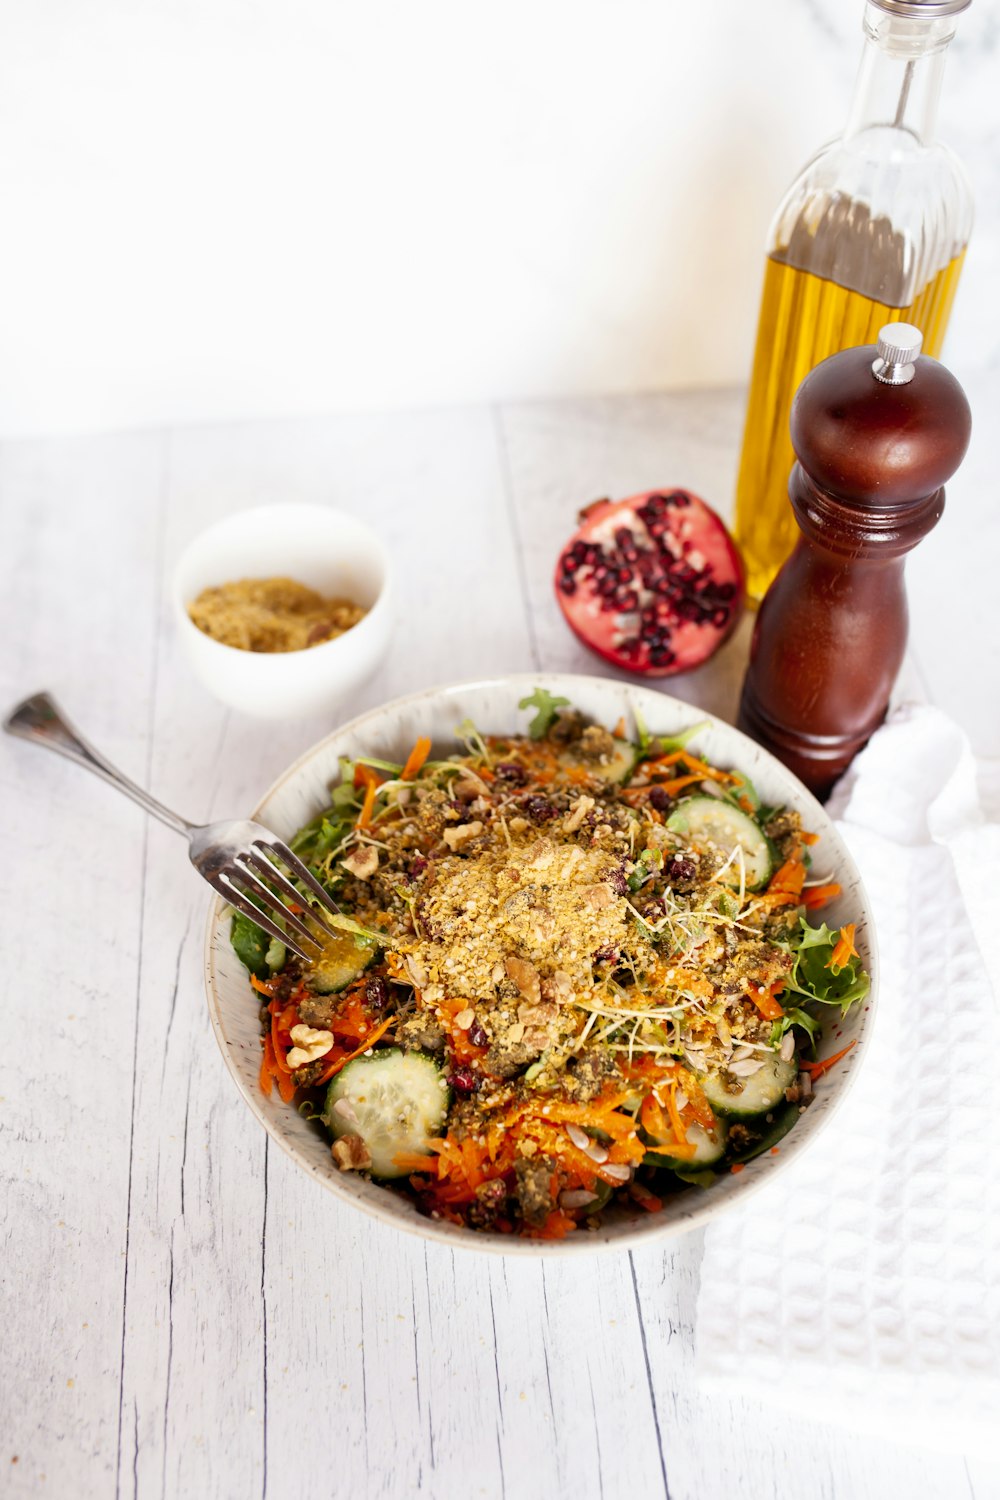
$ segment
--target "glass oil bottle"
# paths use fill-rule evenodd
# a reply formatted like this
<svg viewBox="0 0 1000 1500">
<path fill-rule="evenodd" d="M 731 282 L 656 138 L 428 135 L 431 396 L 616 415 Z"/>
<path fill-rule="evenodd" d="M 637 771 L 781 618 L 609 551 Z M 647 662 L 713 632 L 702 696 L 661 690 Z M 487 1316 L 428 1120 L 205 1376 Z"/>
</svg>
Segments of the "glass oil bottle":
<svg viewBox="0 0 1000 1500">
<path fill-rule="evenodd" d="M 737 488 L 735 532 L 746 561 L 749 593 L 758 600 L 793 547 L 797 534 L 786 486 L 794 458 L 788 433 L 792 397 L 806 374 L 825 358 L 845 348 L 873 343 L 881 326 L 892 319 L 909 321 L 923 329 L 925 354 L 939 355 L 972 225 L 972 196 L 957 158 L 932 140 L 946 51 L 954 35 L 957 16 L 971 0 L 867 0 L 864 16 L 865 45 L 852 108 L 844 134 L 817 154 L 798 177 L 779 208 L 771 230 Z"/>
</svg>

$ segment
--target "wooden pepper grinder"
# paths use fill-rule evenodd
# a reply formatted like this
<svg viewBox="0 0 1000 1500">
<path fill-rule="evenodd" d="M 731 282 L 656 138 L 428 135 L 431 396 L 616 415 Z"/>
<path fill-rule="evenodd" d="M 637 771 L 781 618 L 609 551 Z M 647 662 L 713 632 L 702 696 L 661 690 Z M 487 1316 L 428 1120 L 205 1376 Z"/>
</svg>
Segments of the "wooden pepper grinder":
<svg viewBox="0 0 1000 1500">
<path fill-rule="evenodd" d="M 904 322 L 883 326 L 877 345 L 847 349 L 823 361 L 804 379 L 793 402 L 790 430 L 796 457 L 788 493 L 801 534 L 794 550 L 765 595 L 756 622 L 740 706 L 740 726 L 787 765 L 818 796 L 823 798 L 882 721 L 905 650 L 908 625 L 903 558 L 936 524 L 944 509 L 944 484 L 958 468 L 968 446 L 972 416 L 963 390 L 951 373 L 935 360 L 920 356 L 922 333 Z"/>
</svg>

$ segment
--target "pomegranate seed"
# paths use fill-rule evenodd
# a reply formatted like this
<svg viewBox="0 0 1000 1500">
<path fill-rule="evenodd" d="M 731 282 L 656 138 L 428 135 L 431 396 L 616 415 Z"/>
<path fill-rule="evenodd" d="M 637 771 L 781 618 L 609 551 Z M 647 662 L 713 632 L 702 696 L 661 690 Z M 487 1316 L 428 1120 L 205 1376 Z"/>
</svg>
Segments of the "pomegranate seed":
<svg viewBox="0 0 1000 1500">
<path fill-rule="evenodd" d="M 577 586 L 572 577 L 568 576 L 564 576 L 559 583 L 560 591 L 567 595 L 570 596 L 575 595 Z"/>
<path fill-rule="evenodd" d="M 459 1094 L 468 1095 L 474 1092 L 478 1085 L 478 1080 L 476 1075 L 470 1068 L 460 1067 L 452 1070 L 448 1077 L 448 1081 L 454 1090 Z"/>
<path fill-rule="evenodd" d="M 523 786 L 528 779 L 526 770 L 517 762 L 498 762 L 494 769 L 494 774 L 496 778 L 511 786 Z"/>
</svg>

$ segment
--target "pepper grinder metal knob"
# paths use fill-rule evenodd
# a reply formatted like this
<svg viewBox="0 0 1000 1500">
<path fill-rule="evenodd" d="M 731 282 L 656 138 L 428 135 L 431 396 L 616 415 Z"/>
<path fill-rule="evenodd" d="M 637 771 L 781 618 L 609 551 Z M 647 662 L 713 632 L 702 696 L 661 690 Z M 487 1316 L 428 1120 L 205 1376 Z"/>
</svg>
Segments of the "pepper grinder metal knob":
<svg viewBox="0 0 1000 1500">
<path fill-rule="evenodd" d="M 920 330 L 912 325 L 901 322 L 894 324 L 886 325 L 880 332 L 876 347 L 877 356 L 872 365 L 872 372 L 879 381 L 892 385 L 907 384 L 912 380 L 923 343 L 923 336 Z"/>
</svg>

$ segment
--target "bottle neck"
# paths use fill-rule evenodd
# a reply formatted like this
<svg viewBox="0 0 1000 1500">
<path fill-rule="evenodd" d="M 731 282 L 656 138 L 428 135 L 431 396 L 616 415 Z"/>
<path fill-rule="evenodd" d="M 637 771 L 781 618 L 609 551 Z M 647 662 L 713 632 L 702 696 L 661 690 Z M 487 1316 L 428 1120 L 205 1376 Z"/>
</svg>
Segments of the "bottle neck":
<svg viewBox="0 0 1000 1500">
<path fill-rule="evenodd" d="M 864 20 L 865 44 L 844 140 L 871 128 L 888 127 L 908 132 L 922 144 L 929 144 L 934 138 L 941 85 L 948 46 L 956 31 L 956 15 L 928 19 L 903 17 L 882 11 L 876 3 L 866 4 Z"/>
</svg>

